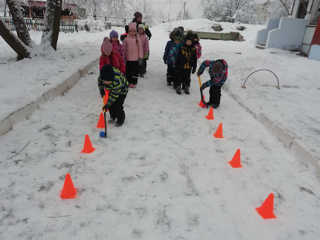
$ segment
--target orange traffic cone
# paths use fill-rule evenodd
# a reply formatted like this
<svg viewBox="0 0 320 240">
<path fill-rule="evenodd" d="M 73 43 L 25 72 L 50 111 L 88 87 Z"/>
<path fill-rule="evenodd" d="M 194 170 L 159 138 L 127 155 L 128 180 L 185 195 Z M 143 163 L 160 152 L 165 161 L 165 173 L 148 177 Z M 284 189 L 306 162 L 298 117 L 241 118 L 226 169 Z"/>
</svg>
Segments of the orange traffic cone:
<svg viewBox="0 0 320 240">
<path fill-rule="evenodd" d="M 72 199 L 76 198 L 77 193 L 77 189 L 75 188 L 74 187 L 71 177 L 69 173 L 67 173 L 65 179 L 64 185 L 62 191 L 61 189 L 60 198 L 63 199 Z"/>
<path fill-rule="evenodd" d="M 202 101 L 202 100 L 200 100 L 199 105 L 200 107 L 205 108 L 206 106 Z M 203 96 L 203 100 L 206 100 L 205 99 L 204 94 Z"/>
<path fill-rule="evenodd" d="M 260 214 L 262 218 L 267 219 L 276 218 L 276 217 L 273 212 L 274 199 L 274 195 L 275 194 L 271 193 L 264 202 L 261 206 L 256 208 L 256 211 Z"/>
<path fill-rule="evenodd" d="M 105 124 L 104 117 L 103 113 L 101 111 L 100 116 L 97 124 L 97 128 L 105 128 Z"/>
<path fill-rule="evenodd" d="M 224 138 L 222 132 L 222 123 L 220 123 L 218 127 L 218 128 L 214 134 L 214 137 L 217 138 Z"/>
<path fill-rule="evenodd" d="M 207 116 L 205 117 L 209 120 L 213 120 L 214 119 L 213 112 L 213 107 L 210 107 L 210 109 Z"/>
<path fill-rule="evenodd" d="M 91 153 L 96 149 L 94 148 L 93 148 L 92 144 L 88 135 L 86 135 L 85 138 L 84 147 L 82 151 L 80 152 L 83 153 Z"/>
<path fill-rule="evenodd" d="M 242 167 L 240 157 L 240 149 L 237 149 L 237 150 L 234 156 L 231 161 L 227 162 L 234 168 L 240 168 Z"/>
</svg>

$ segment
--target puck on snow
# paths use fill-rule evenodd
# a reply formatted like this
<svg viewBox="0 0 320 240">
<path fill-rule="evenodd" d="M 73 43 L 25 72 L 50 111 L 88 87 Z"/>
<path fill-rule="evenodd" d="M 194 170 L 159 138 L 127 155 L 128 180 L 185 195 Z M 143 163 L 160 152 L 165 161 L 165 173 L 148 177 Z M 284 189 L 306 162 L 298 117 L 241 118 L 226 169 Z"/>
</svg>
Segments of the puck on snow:
<svg viewBox="0 0 320 240">
<path fill-rule="evenodd" d="M 105 137 L 105 132 L 103 131 L 100 132 L 100 137 Z"/>
</svg>

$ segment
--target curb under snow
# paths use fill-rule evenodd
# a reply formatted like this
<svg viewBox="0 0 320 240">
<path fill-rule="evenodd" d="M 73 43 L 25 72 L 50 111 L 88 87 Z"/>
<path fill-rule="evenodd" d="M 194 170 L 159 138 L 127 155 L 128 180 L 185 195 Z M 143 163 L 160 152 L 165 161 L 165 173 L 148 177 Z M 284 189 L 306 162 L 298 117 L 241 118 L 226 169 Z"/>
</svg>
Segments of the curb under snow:
<svg viewBox="0 0 320 240">
<path fill-rule="evenodd" d="M 316 171 L 316 173 L 320 178 L 320 166 L 317 160 L 302 146 L 295 139 L 295 137 L 289 135 L 288 132 L 289 132 L 286 128 L 282 126 L 281 128 L 272 122 L 266 115 L 262 113 L 258 115 L 256 114 L 250 109 L 246 106 L 241 103 L 241 102 L 232 92 L 225 84 L 223 89 L 233 98 L 233 99 L 237 101 L 239 105 L 246 109 L 248 113 L 249 113 L 255 118 L 259 121 L 270 130 L 272 134 L 276 136 L 279 141 L 283 143 L 284 147 L 290 150 L 294 151 L 294 153 L 298 155 L 302 160 L 306 161 L 310 164 L 315 167 Z"/>
<path fill-rule="evenodd" d="M 32 114 L 34 110 L 38 109 L 40 105 L 53 98 L 61 95 L 73 87 L 90 69 L 98 64 L 99 59 L 93 61 L 83 68 L 78 70 L 63 82 L 55 87 L 49 90 L 36 100 L 19 109 L 0 121 L 0 136 L 1 136 L 12 130 L 13 125 L 20 121 L 25 119 Z"/>
<path fill-rule="evenodd" d="M 14 124 L 15 124 L 21 120 L 25 119 L 32 114 L 34 110 L 38 109 L 40 105 L 53 98 L 61 95 L 70 89 L 94 66 L 98 64 L 99 59 L 93 61 L 83 68 L 79 70 L 73 74 L 62 83 L 50 90 L 45 93 L 35 101 L 32 102 L 12 113 L 7 117 L 0 121 L 0 136 L 5 134 L 11 130 Z M 285 129 L 286 128 L 281 128 L 276 125 L 269 119 L 263 114 L 259 114 L 258 116 L 246 106 L 242 104 L 225 84 L 224 90 L 243 107 L 253 116 L 269 129 L 284 145 L 287 148 L 294 151 L 301 159 L 305 160 L 309 163 L 314 166 L 316 170 L 318 175 L 320 176 L 320 166 L 315 158 L 296 141 L 294 137 L 290 136 Z"/>
</svg>

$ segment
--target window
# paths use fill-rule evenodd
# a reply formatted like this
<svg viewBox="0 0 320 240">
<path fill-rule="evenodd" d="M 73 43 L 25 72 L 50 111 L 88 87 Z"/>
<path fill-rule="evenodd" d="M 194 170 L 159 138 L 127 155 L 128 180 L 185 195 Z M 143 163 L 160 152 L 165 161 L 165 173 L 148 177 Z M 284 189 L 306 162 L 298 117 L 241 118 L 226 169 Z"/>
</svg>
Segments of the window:
<svg viewBox="0 0 320 240">
<path fill-rule="evenodd" d="M 320 13 L 320 0 L 317 0 L 319 1 L 314 3 L 315 5 L 315 7 L 312 12 L 311 18 L 310 25 L 317 25 L 318 21 L 319 21 Z"/>
</svg>

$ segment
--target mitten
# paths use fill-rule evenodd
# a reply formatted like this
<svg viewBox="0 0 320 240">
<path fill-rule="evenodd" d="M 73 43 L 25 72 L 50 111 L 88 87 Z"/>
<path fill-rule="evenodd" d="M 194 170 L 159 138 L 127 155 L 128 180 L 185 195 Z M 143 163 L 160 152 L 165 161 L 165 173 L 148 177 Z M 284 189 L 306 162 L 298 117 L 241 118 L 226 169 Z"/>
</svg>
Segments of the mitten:
<svg viewBox="0 0 320 240">
<path fill-rule="evenodd" d="M 102 109 L 103 111 L 107 112 L 107 111 L 109 108 L 110 107 L 106 104 Z"/>
<path fill-rule="evenodd" d="M 205 89 L 205 86 L 203 84 L 200 88 L 201 91 Z"/>
<path fill-rule="evenodd" d="M 138 64 L 141 65 L 143 60 L 144 59 L 140 58 L 138 60 Z"/>
<path fill-rule="evenodd" d="M 148 59 L 149 55 L 147 52 L 144 57 L 146 59 Z"/>
<path fill-rule="evenodd" d="M 164 64 L 167 64 L 167 60 L 164 60 Z"/>
<path fill-rule="evenodd" d="M 194 74 L 196 69 L 194 67 L 192 70 L 192 74 Z"/>
<path fill-rule="evenodd" d="M 201 75 L 198 71 L 197 74 L 198 77 Z"/>
</svg>

